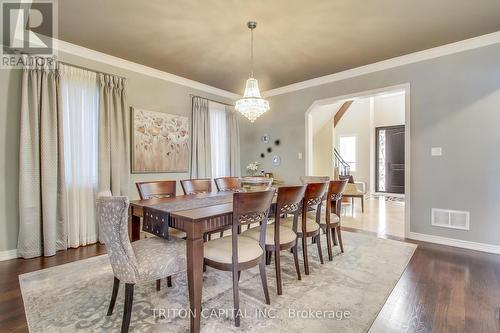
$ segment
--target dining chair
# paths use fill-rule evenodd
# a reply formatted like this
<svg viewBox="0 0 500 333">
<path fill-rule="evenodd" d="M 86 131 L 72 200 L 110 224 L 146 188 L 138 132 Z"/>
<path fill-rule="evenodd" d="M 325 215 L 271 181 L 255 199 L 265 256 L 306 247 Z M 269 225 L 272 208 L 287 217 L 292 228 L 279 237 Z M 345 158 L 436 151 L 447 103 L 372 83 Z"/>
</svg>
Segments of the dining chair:
<svg viewBox="0 0 500 333">
<path fill-rule="evenodd" d="M 320 227 L 316 219 L 309 218 L 308 213 L 310 209 L 314 207 L 313 213 L 320 214 L 323 199 L 328 187 L 328 182 L 321 182 L 319 183 L 308 183 L 306 189 L 304 196 L 302 207 L 300 226 L 297 218 L 291 217 L 286 217 L 283 225 L 293 230 L 302 241 L 302 247 L 304 263 L 305 274 L 309 276 L 309 269 L 307 245 L 307 238 L 312 238 L 316 243 L 321 264 L 324 264 L 321 246 Z"/>
<path fill-rule="evenodd" d="M 128 332 L 130 323 L 133 300 L 134 286 L 139 283 L 154 281 L 185 271 L 186 267 L 185 244 L 180 239 L 173 237 L 169 240 L 157 237 L 148 238 L 131 243 L 128 234 L 128 212 L 129 202 L 127 197 L 100 196 L 96 199 L 97 218 L 114 276 L 114 280 L 111 299 L 106 316 L 112 316 L 120 283 L 125 283 L 125 296 L 123 317 L 121 329 L 122 333 Z"/>
<path fill-rule="evenodd" d="M 321 183 L 328 182 L 330 179 L 330 177 L 326 176 L 303 176 L 299 177 L 302 184 L 306 185 L 310 183 Z"/>
<path fill-rule="evenodd" d="M 275 191 L 273 188 L 272 190 L 257 192 L 237 192 L 233 194 L 232 234 L 231 235 L 206 242 L 204 246 L 204 264 L 213 268 L 225 271 L 231 271 L 233 280 L 233 294 L 235 326 L 239 328 L 241 314 L 239 310 L 239 279 L 241 271 L 249 269 L 258 265 L 262 284 L 264 292 L 266 304 L 270 304 L 265 267 L 265 238 L 268 214 L 271 206 Z M 239 227 L 243 225 L 258 222 L 262 222 L 260 236 L 258 241 L 248 237 L 244 237 L 238 234 Z"/>
<path fill-rule="evenodd" d="M 136 184 L 141 200 L 156 198 L 167 198 L 176 196 L 176 180 L 164 180 L 162 181 L 154 181 L 140 182 L 136 182 Z"/>
<path fill-rule="evenodd" d="M 176 196 L 176 180 L 165 180 L 163 181 L 158 181 L 136 182 L 136 186 L 138 190 L 139 194 L 141 200 L 144 200 L 156 198 L 170 198 Z M 171 228 L 169 231 L 169 235 L 179 238 L 185 239 L 186 236 L 185 232 L 177 229 Z M 171 276 L 167 276 L 167 286 L 170 287 L 172 286 Z M 157 288 L 159 291 L 161 283 L 159 279 L 157 282 Z"/>
<path fill-rule="evenodd" d="M 306 190 L 306 186 L 291 186 L 289 187 L 279 187 L 276 202 L 276 206 L 274 212 L 274 223 L 267 225 L 265 239 L 265 249 L 266 253 L 275 253 L 275 262 L 277 294 L 282 296 L 282 282 L 280 262 L 280 252 L 291 249 L 294 257 L 295 267 L 298 280 L 301 280 L 298 258 L 297 243 L 297 234 L 290 228 L 281 226 L 281 216 L 288 214 L 292 214 L 297 221 L 301 211 L 301 204 Z M 249 237 L 259 242 L 262 225 L 248 230 L 242 233 L 242 236 Z"/>
<path fill-rule="evenodd" d="M 321 229 L 326 233 L 328 255 L 329 261 L 333 261 L 332 248 L 332 239 L 334 240 L 334 244 L 336 244 L 336 233 L 338 238 L 338 242 L 342 253 L 344 252 L 341 234 L 340 221 L 341 223 L 341 210 L 342 194 L 346 187 L 348 180 L 344 179 L 345 180 L 333 180 L 329 182 L 326 204 L 321 210 L 321 215 L 319 216 L 313 212 L 308 212 L 308 217 L 318 221 Z"/>
<path fill-rule="evenodd" d="M 211 179 L 207 178 L 209 179 L 191 179 L 181 180 L 181 186 L 185 195 L 191 195 L 205 193 L 210 193 L 212 190 Z"/>
<path fill-rule="evenodd" d="M 238 179 L 240 178 L 236 177 L 222 177 L 218 178 L 215 178 L 214 181 L 218 192 L 230 191 L 234 191 L 239 190 Z"/>
</svg>

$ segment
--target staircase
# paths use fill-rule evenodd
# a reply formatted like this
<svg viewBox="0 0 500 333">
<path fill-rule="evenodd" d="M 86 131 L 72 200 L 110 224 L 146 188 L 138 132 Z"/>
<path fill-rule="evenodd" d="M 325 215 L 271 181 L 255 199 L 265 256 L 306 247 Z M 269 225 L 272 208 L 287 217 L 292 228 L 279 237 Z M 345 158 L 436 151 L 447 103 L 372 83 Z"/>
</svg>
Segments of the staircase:
<svg viewBox="0 0 500 333">
<path fill-rule="evenodd" d="M 334 168 L 339 171 L 339 175 L 343 176 L 347 176 L 350 175 L 350 167 L 348 163 L 342 158 L 340 154 L 337 150 L 338 149 L 334 148 L 334 157 L 333 155 L 334 161 Z"/>
</svg>

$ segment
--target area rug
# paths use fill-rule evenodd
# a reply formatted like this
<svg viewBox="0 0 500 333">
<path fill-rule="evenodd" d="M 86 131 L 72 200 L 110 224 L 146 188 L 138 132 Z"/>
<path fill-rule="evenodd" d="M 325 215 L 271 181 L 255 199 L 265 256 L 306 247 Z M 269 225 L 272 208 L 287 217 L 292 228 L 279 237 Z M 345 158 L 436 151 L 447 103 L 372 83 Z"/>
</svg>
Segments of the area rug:
<svg viewBox="0 0 500 333">
<path fill-rule="evenodd" d="M 326 252 L 326 239 L 322 239 L 326 264 L 320 265 L 315 243 L 308 246 L 310 257 L 310 275 L 305 276 L 301 259 L 302 281 L 297 281 L 291 252 L 282 252 L 283 295 L 276 296 L 274 262 L 266 268 L 272 305 L 265 304 L 258 268 L 242 272 L 240 283 L 241 327 L 235 328 L 232 316 L 233 299 L 231 273 L 208 268 L 203 279 L 202 332 L 367 332 L 408 263 L 416 247 L 412 244 L 379 238 L 366 234 L 343 232 L 345 254 L 340 254 L 336 246 L 334 260 L 328 262 Z M 124 289 L 121 285 L 114 313 L 111 317 L 105 316 L 112 288 L 113 274 L 106 255 L 95 257 L 22 275 L 19 276 L 28 325 L 30 332 L 119 332 L 122 318 Z M 154 282 L 136 286 L 130 332 L 189 332 L 187 283 L 185 273 L 173 276 L 173 286 L 169 289 L 163 282 L 161 291 L 156 291 Z M 302 254 L 299 249 L 299 259 Z"/>
</svg>

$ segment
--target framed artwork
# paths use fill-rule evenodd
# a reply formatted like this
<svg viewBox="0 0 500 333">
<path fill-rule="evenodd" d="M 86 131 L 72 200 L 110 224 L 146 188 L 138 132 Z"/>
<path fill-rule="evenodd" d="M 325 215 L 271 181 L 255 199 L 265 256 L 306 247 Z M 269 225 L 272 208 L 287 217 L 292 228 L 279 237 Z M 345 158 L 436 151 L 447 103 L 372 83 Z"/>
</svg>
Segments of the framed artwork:
<svg viewBox="0 0 500 333">
<path fill-rule="evenodd" d="M 149 173 L 172 172 L 187 172 L 189 167 L 189 125 L 187 117 L 160 112 L 131 108 L 132 125 L 131 146 L 132 153 L 131 160 L 131 164 L 132 173 Z"/>
</svg>

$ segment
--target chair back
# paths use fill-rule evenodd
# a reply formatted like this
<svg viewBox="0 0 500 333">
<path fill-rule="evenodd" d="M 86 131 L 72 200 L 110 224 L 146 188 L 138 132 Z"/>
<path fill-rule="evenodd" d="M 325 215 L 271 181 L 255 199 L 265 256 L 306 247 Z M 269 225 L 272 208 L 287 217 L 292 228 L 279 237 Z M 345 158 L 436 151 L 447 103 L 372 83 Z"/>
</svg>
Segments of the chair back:
<svg viewBox="0 0 500 333">
<path fill-rule="evenodd" d="M 342 180 L 333 180 L 329 182 L 329 186 L 328 191 L 326 208 L 328 216 L 332 210 L 340 217 L 340 211 L 342 195 L 348 183 L 348 179 L 344 179 Z"/>
<path fill-rule="evenodd" d="M 254 223 L 260 223 L 261 227 L 259 243 L 262 248 L 265 249 L 265 238 L 268 215 L 273 199 L 275 192 L 274 188 L 270 190 L 257 192 L 234 192 L 233 197 L 232 235 L 232 252 L 233 264 L 238 263 L 238 231 L 242 225 Z"/>
<path fill-rule="evenodd" d="M 214 179 L 216 187 L 218 192 L 225 191 L 234 191 L 239 189 L 238 182 L 238 177 L 222 177 Z"/>
<path fill-rule="evenodd" d="M 339 179 L 342 180 L 348 179 L 348 183 L 350 183 L 354 184 L 354 179 L 352 175 L 339 175 Z"/>
<path fill-rule="evenodd" d="M 141 200 L 144 200 L 154 198 L 167 198 L 176 196 L 176 180 L 167 180 L 165 181 L 157 181 L 141 182 L 137 182 L 136 184 Z"/>
<path fill-rule="evenodd" d="M 97 197 L 96 203 L 97 213 L 97 218 L 99 225 L 99 229 L 102 235 L 113 271 L 114 275 L 121 281 L 127 283 L 133 283 L 136 279 L 138 275 L 138 267 L 137 260 L 129 239 L 128 230 L 128 212 L 129 202 L 127 197 L 121 196 L 117 197 L 105 196 Z"/>
<path fill-rule="evenodd" d="M 308 183 L 304 196 L 302 208 L 302 231 L 306 230 L 306 226 L 307 216 L 308 211 L 316 211 L 316 219 L 318 222 L 321 212 L 322 202 L 327 192 L 329 184 L 328 182 L 320 182 L 318 183 Z M 297 231 L 295 220 L 294 222 L 293 230 Z"/>
<path fill-rule="evenodd" d="M 297 186 L 279 187 L 278 192 L 276 203 L 275 216 L 275 223 L 279 224 L 280 219 L 281 215 L 286 214 L 293 214 L 296 219 L 300 211 L 301 205 L 306 189 L 306 185 Z"/>
<path fill-rule="evenodd" d="M 326 176 L 301 176 L 300 179 L 301 183 L 305 185 L 309 184 L 310 183 L 321 183 L 328 182 L 330 179 L 330 177 Z"/>
<path fill-rule="evenodd" d="M 180 180 L 183 191 L 185 195 L 191 195 L 203 193 L 210 193 L 212 190 L 211 179 L 188 179 L 184 180 Z"/>
</svg>

